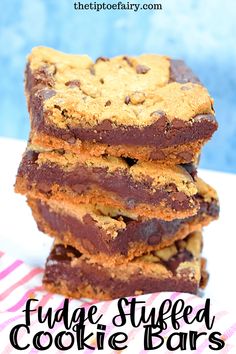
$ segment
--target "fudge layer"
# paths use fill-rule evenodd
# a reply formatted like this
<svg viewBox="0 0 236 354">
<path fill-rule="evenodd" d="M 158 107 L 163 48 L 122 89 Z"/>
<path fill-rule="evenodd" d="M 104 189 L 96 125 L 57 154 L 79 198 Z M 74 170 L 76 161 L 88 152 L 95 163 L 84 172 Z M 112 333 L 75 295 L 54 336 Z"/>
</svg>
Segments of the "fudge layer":
<svg viewBox="0 0 236 354">
<path fill-rule="evenodd" d="M 196 214 L 199 207 L 199 202 L 196 197 L 197 191 L 196 183 L 192 177 L 193 173 L 192 165 L 176 166 L 168 166 L 155 162 L 143 162 L 109 156 L 97 157 L 89 157 L 84 154 L 76 154 L 62 150 L 58 151 L 44 151 L 30 145 L 22 160 L 18 172 L 15 189 L 19 193 L 32 195 L 39 199 L 54 199 L 62 202 L 66 201 L 74 204 L 83 203 L 98 204 L 122 209 L 144 217 L 156 217 L 165 220 L 188 217 Z"/>
<path fill-rule="evenodd" d="M 184 292 L 196 294 L 200 286 L 206 284 L 206 271 L 201 267 L 206 265 L 201 260 L 200 255 L 202 244 L 202 237 L 201 232 L 196 232 L 191 234 L 183 240 L 175 242 L 172 246 L 136 258 L 127 264 L 113 265 L 97 262 L 91 257 L 86 256 L 70 246 L 66 247 L 63 244 L 55 243 L 47 260 L 43 281 L 45 288 L 50 291 L 60 293 L 66 296 L 78 298 L 85 297 L 94 299 L 105 300 L 128 296 L 165 291 L 171 291 Z M 204 280 L 201 284 L 201 276 Z"/>
<path fill-rule="evenodd" d="M 208 92 L 188 67 L 181 61 L 171 59 L 165 56 L 149 54 L 132 57 L 122 56 L 111 58 L 100 57 L 95 62 L 87 56 L 65 54 L 46 47 L 35 47 L 28 58 L 25 88 L 31 120 L 31 139 L 33 144 L 51 148 L 62 148 L 76 152 L 88 152 L 92 155 L 108 154 L 114 156 L 121 156 L 134 158 L 142 160 L 159 160 L 174 164 L 193 161 L 204 143 L 210 139 L 217 127 L 217 123 L 214 117 L 213 101 Z"/>
<path fill-rule="evenodd" d="M 167 247 L 177 240 L 182 239 L 195 230 L 200 230 L 219 216 L 219 207 L 218 198 L 214 189 L 198 178 L 197 182 L 198 193 L 196 197 L 199 200 L 200 208 L 196 215 L 185 219 L 177 219 L 170 221 L 165 221 L 158 219 L 151 219 L 147 220 L 138 218 L 134 215 L 110 208 L 81 204 L 76 206 L 72 204 L 59 201 L 51 200 L 45 202 L 38 199 L 29 198 L 28 203 L 31 208 L 39 230 L 57 238 L 64 244 L 69 245 L 75 248 L 85 255 L 89 255 L 101 262 L 106 260 L 106 263 L 124 263 L 142 254 Z"/>
</svg>

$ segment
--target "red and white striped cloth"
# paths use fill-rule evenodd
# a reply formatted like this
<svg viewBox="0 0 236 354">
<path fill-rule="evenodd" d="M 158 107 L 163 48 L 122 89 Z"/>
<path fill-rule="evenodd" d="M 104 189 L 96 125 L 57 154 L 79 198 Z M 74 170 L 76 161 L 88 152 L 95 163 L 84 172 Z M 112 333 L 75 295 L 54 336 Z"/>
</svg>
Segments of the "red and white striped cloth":
<svg viewBox="0 0 236 354">
<path fill-rule="evenodd" d="M 43 290 L 41 284 L 43 269 L 30 267 L 20 260 L 13 259 L 7 255 L 0 251 L 0 353 L 5 354 L 19 352 L 11 346 L 9 339 L 9 334 L 14 325 L 20 323 L 24 323 L 24 316 L 23 309 L 28 298 L 38 298 L 37 307 L 44 306 L 45 308 L 52 307 L 55 311 L 63 306 L 64 300 L 63 296 L 48 293 Z M 71 311 L 79 307 L 83 307 L 88 308 L 90 305 L 95 303 L 98 308 L 98 313 L 103 314 L 102 324 L 106 324 L 106 339 L 113 333 L 119 330 L 124 331 L 128 336 L 128 348 L 124 350 L 124 353 L 138 354 L 144 354 L 148 351 L 143 350 L 143 327 L 135 328 L 128 324 L 123 328 L 115 328 L 112 323 L 112 319 L 117 313 L 117 300 L 104 302 L 92 302 L 88 300 L 70 300 L 70 307 Z M 220 353 L 236 353 L 236 318 L 226 311 L 216 311 L 213 306 L 212 315 L 216 316 L 214 329 L 221 332 L 226 344 Z M 189 304 L 194 307 L 194 312 L 203 307 L 204 299 L 189 294 L 169 293 L 159 293 L 155 294 L 139 296 L 139 299 L 145 300 L 147 309 L 154 307 L 158 308 L 164 299 L 168 298 L 173 301 L 183 297 L 185 304 Z M 208 340 L 204 336 L 199 339 L 197 351 L 190 351 L 198 354 L 203 353 L 213 353 L 210 349 Z M 180 331 L 188 332 L 189 330 L 206 331 L 204 327 L 203 323 L 198 323 L 193 326 L 188 325 L 181 320 L 181 327 Z M 32 321 L 31 326 L 32 332 L 36 333 L 39 329 L 38 325 L 36 311 L 31 314 Z M 115 353 L 107 346 L 103 351 L 86 349 L 82 352 L 87 354 L 91 352 L 96 353 Z M 29 339 L 26 332 L 19 332 L 19 338 L 25 345 Z M 56 333 L 63 328 L 63 323 L 58 323 L 49 333 Z M 169 327 L 161 333 L 166 339 L 173 330 L 173 327 Z M 27 350 L 21 351 L 24 353 L 39 353 L 31 344 Z M 54 347 L 43 352 L 50 353 L 60 353 L 62 352 Z M 85 329 L 94 333 L 94 328 L 91 324 L 88 324 Z M 164 345 L 158 352 L 167 354 L 169 352 Z M 95 343 L 95 337 L 91 337 L 90 346 Z M 76 353 L 77 349 L 70 349 L 68 353 Z M 188 349 L 184 352 L 188 353 Z"/>
</svg>

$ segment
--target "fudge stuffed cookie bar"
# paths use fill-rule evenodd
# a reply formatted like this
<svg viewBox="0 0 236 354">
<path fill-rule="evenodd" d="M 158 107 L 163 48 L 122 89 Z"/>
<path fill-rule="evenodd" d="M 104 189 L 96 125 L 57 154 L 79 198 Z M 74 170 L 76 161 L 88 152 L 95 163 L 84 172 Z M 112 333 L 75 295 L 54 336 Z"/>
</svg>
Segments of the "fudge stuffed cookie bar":
<svg viewBox="0 0 236 354">
<path fill-rule="evenodd" d="M 96 261 L 91 257 L 86 256 L 70 246 L 66 247 L 62 244 L 57 242 L 55 243 L 47 260 L 43 282 L 45 287 L 48 291 L 60 293 L 68 297 L 80 298 L 83 297 L 102 300 L 108 300 L 126 296 L 130 296 L 165 291 L 169 291 L 186 292 L 196 294 L 199 288 L 205 286 L 207 281 L 207 274 L 205 270 L 205 262 L 200 256 L 202 245 L 202 237 L 201 232 L 196 232 L 191 234 L 183 240 L 177 242 L 171 246 L 159 251 L 154 251 L 150 254 L 138 257 L 127 264 L 113 265 L 108 265 L 104 262 L 100 263 Z"/>
<path fill-rule="evenodd" d="M 61 148 L 78 153 L 87 153 L 97 156 L 106 154 L 133 158 L 141 160 L 158 160 L 170 164 L 188 163 L 195 161 L 204 143 L 210 139 L 217 127 L 217 123 L 214 117 L 213 102 L 208 92 L 187 66 L 181 61 L 171 59 L 165 56 L 145 54 L 135 57 L 120 56 L 111 59 L 100 57 L 94 62 L 87 56 L 65 54 L 46 47 L 38 47 L 33 49 L 28 58 L 25 87 L 31 121 L 31 140 L 33 144 L 51 148 Z"/>
<path fill-rule="evenodd" d="M 188 165 L 178 166 L 166 166 L 155 161 L 143 162 L 109 156 L 93 157 L 83 154 L 77 154 L 61 150 L 48 151 L 29 145 L 20 165 L 17 176 L 15 190 L 20 193 L 32 195 L 40 199 L 54 199 L 62 202 L 66 201 L 75 204 L 83 203 L 96 205 L 98 204 L 122 209 L 140 216 L 151 218 L 155 217 L 165 220 L 188 217 L 196 214 L 199 207 L 199 201 L 196 197 L 197 191 L 194 169 Z"/>
<path fill-rule="evenodd" d="M 32 210 L 34 218 L 40 231 L 44 232 L 54 237 L 65 245 L 71 246 L 87 256 L 91 256 L 95 259 L 101 262 L 116 264 L 128 262 L 134 258 L 150 251 L 162 249 L 171 245 L 177 240 L 183 239 L 193 231 L 200 230 L 214 220 L 218 218 L 219 212 L 219 207 L 218 198 L 215 190 L 199 178 L 197 178 L 196 183 L 198 191 L 197 196 L 200 206 L 197 214 L 191 217 L 184 219 L 177 219 L 170 221 L 166 221 L 158 219 L 147 219 L 139 217 L 115 208 L 100 206 L 94 206 L 86 204 L 80 204 L 76 205 L 51 199 L 44 201 L 32 197 L 28 197 L 28 203 Z"/>
</svg>

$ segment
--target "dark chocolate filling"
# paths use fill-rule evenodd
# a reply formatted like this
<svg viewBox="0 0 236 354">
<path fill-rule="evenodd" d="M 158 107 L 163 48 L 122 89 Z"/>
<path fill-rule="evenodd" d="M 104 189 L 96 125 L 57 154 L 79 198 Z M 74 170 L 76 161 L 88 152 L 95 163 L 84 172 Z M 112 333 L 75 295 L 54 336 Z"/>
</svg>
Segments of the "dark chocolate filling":
<svg viewBox="0 0 236 354">
<path fill-rule="evenodd" d="M 194 196 L 190 197 L 186 195 L 182 192 L 178 192 L 174 184 L 168 185 L 168 191 L 165 185 L 154 192 L 151 191 L 151 186 L 152 178 L 148 178 L 144 181 L 137 181 L 131 178 L 129 174 L 118 169 L 113 173 L 108 173 L 107 168 L 97 167 L 91 167 L 79 166 L 71 171 L 65 171 L 56 164 L 52 163 L 46 163 L 39 166 L 37 163 L 37 153 L 28 151 L 23 158 L 23 159 L 17 175 L 28 179 L 28 188 L 32 187 L 32 183 L 37 183 L 37 188 L 44 193 L 50 193 L 52 188 L 53 184 L 57 184 L 63 187 L 68 187 L 73 191 L 79 194 L 86 192 L 94 186 L 97 186 L 103 190 L 114 193 L 124 201 L 126 208 L 131 209 L 138 203 L 146 203 L 154 205 L 164 202 L 167 207 L 180 211 L 188 209 L 193 207 L 192 200 L 197 206 L 197 201 Z"/>
</svg>

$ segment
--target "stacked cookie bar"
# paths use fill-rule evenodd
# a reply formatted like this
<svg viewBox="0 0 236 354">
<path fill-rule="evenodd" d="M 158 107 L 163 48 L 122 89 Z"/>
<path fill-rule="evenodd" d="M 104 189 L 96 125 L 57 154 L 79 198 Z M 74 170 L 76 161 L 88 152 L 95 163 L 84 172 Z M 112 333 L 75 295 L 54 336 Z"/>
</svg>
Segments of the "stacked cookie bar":
<svg viewBox="0 0 236 354">
<path fill-rule="evenodd" d="M 46 263 L 44 285 L 48 290 L 58 292 L 68 296 L 104 299 L 162 291 L 175 291 L 195 293 L 206 284 L 205 260 L 201 258 L 202 238 L 202 228 L 218 217 L 219 205 L 216 191 L 197 176 L 197 166 L 202 146 L 210 139 L 217 127 L 217 123 L 214 117 L 213 102 L 207 91 L 183 62 L 158 55 L 142 55 L 135 57 L 122 56 L 109 59 L 101 56 L 94 62 L 87 56 L 64 54 L 49 48 L 37 47 L 30 54 L 26 70 L 26 94 L 31 123 L 29 142 L 18 171 L 15 188 L 16 192 L 26 195 L 39 229 L 56 239 Z"/>
</svg>

